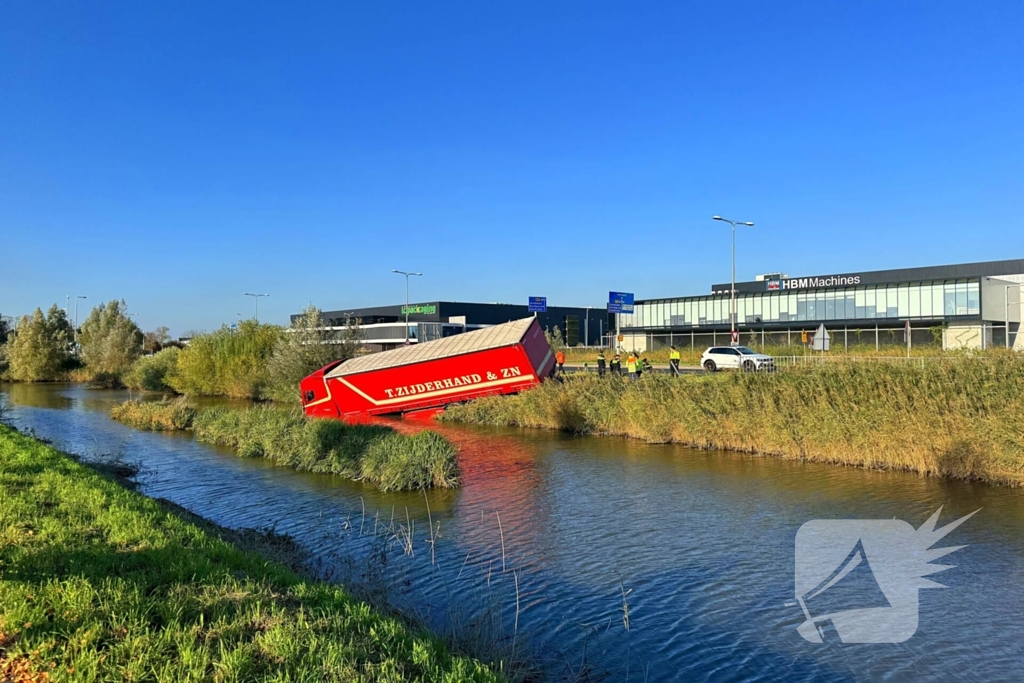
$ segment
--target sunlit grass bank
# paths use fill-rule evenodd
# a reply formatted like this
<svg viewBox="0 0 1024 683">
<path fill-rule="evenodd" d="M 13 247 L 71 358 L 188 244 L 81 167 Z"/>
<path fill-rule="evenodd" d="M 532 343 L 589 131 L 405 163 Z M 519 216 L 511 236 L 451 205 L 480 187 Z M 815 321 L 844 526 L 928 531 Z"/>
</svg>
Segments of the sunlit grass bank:
<svg viewBox="0 0 1024 683">
<path fill-rule="evenodd" d="M 499 678 L 477 661 L 451 655 L 440 641 L 377 613 L 336 586 L 306 580 L 284 566 L 233 545 L 44 444 L 0 424 L 0 672 L 17 672 L 39 681 L 43 672 L 58 681 L 452 681 L 493 681 Z"/>
<path fill-rule="evenodd" d="M 380 425 L 349 425 L 336 420 L 308 419 L 300 411 L 269 406 L 260 406 L 247 409 L 213 408 L 197 410 L 184 397 L 168 401 L 150 402 L 131 401 L 115 406 L 110 414 L 113 418 L 135 428 L 161 431 L 190 429 L 198 440 L 232 448 L 241 456 L 269 458 L 278 464 L 309 472 L 328 473 L 371 483 L 383 490 L 411 490 L 425 488 L 456 488 L 460 481 L 457 451 L 453 444 L 435 432 L 427 431 L 411 436 L 399 434 L 389 427 Z"/>
<path fill-rule="evenodd" d="M 442 419 L 475 423 L 550 428 L 573 432 L 623 435 L 659 442 L 678 442 L 704 448 L 728 449 L 839 464 L 912 471 L 954 478 L 1020 485 L 1024 480 L 1024 358 L 1010 353 L 998 356 L 924 365 L 847 363 L 812 365 L 776 373 L 729 373 L 687 376 L 645 375 L 639 382 L 589 375 L 573 376 L 515 396 L 486 398 L 448 410 Z"/>
</svg>

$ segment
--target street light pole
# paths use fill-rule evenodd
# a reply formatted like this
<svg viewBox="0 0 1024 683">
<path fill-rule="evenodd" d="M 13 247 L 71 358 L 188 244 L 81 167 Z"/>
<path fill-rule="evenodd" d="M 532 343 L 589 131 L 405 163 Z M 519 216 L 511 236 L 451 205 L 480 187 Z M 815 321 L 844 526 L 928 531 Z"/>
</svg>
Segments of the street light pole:
<svg viewBox="0 0 1024 683">
<path fill-rule="evenodd" d="M 726 219 L 716 215 L 712 219 L 729 223 L 731 225 L 732 237 L 732 269 L 730 295 L 730 330 L 731 334 L 730 339 L 731 342 L 736 333 L 736 317 L 735 294 L 735 244 L 736 224 L 754 227 L 754 222 L 743 222 Z"/>
<path fill-rule="evenodd" d="M 255 319 L 257 323 L 259 322 L 258 313 L 258 301 L 260 297 L 269 297 L 269 294 L 255 293 L 245 293 L 242 295 L 254 297 L 255 305 Z"/>
<path fill-rule="evenodd" d="M 405 321 L 405 339 L 404 344 L 409 346 L 409 276 L 422 276 L 422 273 L 414 272 L 409 272 L 393 269 L 392 273 L 400 274 L 405 276 L 406 288 Z"/>
<path fill-rule="evenodd" d="M 78 320 L 78 301 L 81 299 L 85 299 L 88 297 L 79 295 L 80 296 L 76 296 L 76 302 L 75 323 L 73 333 L 73 341 L 76 345 L 76 354 L 77 352 L 77 342 Z"/>
<path fill-rule="evenodd" d="M 1021 302 L 1021 287 L 1024 286 L 1024 283 L 1017 283 L 1004 286 L 1004 316 L 1005 338 L 1005 347 L 1010 350 L 1011 346 L 1010 339 L 1009 314 L 1009 306 L 1008 293 L 1011 287 L 1016 287 L 1018 290 L 1018 307 Z M 1018 324 L 1020 327 L 1020 320 Z M 1019 326 L 1018 328 L 1018 335 L 1019 333 Z"/>
</svg>

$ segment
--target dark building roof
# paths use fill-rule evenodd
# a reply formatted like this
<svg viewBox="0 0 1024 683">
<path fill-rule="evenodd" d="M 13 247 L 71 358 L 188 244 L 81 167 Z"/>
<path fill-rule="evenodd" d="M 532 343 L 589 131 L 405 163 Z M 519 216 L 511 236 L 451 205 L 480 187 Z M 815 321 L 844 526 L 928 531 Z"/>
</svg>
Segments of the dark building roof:
<svg viewBox="0 0 1024 683">
<path fill-rule="evenodd" d="M 990 277 L 1002 275 L 1024 273 L 1024 259 L 1011 259 L 1005 260 L 959 264 L 870 271 L 864 271 L 811 276 L 805 278 L 824 280 L 832 278 L 843 281 L 848 281 L 852 278 L 859 278 L 856 286 L 888 284 L 969 278 Z M 767 291 L 766 281 L 736 282 L 736 293 L 754 293 Z M 729 294 L 730 282 L 712 285 L 712 293 L 720 293 Z M 805 276 L 785 278 L 789 280 L 804 279 Z M 833 286 L 851 286 L 848 284 L 838 284 Z M 648 299 L 645 301 L 654 301 L 663 299 Z"/>
<path fill-rule="evenodd" d="M 450 319 L 464 317 L 467 325 L 495 325 L 534 316 L 525 304 L 483 303 L 430 301 L 426 302 L 409 302 L 409 322 L 432 322 L 447 323 Z M 604 308 L 548 306 L 547 312 L 538 314 L 538 321 L 543 328 L 552 329 L 557 325 L 565 334 L 566 316 L 576 316 L 578 320 L 578 332 L 581 342 L 586 332 L 589 336 L 588 344 L 596 343 L 600 335 L 608 330 L 608 314 Z M 322 316 L 326 323 L 341 326 L 348 319 L 357 319 L 364 325 L 383 323 L 405 322 L 405 305 L 395 305 L 322 311 Z M 298 318 L 298 314 L 293 314 L 290 319 Z"/>
</svg>

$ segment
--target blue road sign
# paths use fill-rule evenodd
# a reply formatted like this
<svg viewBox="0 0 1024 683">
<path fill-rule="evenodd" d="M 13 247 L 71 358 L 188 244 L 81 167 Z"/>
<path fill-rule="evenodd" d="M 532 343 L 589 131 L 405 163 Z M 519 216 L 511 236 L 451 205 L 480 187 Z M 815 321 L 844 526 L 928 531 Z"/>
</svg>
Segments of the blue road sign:
<svg viewBox="0 0 1024 683">
<path fill-rule="evenodd" d="M 609 292 L 609 298 L 608 311 L 611 313 L 625 313 L 629 314 L 633 313 L 634 307 L 634 294 L 621 292 Z"/>
<path fill-rule="evenodd" d="M 528 308 L 529 312 L 546 312 L 547 310 L 546 297 L 537 297 L 531 296 L 529 299 Z"/>
</svg>

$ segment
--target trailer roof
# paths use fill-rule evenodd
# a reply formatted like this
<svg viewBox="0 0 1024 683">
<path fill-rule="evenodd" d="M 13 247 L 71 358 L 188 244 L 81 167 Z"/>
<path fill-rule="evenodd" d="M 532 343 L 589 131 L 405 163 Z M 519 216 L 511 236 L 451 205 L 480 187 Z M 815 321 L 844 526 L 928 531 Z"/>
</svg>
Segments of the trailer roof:
<svg viewBox="0 0 1024 683">
<path fill-rule="evenodd" d="M 326 378 L 337 377 L 407 365 L 502 347 L 521 342 L 530 326 L 536 319 L 530 317 L 456 335 L 436 340 L 398 348 L 391 350 L 367 355 L 348 360 L 326 374 Z"/>
</svg>

